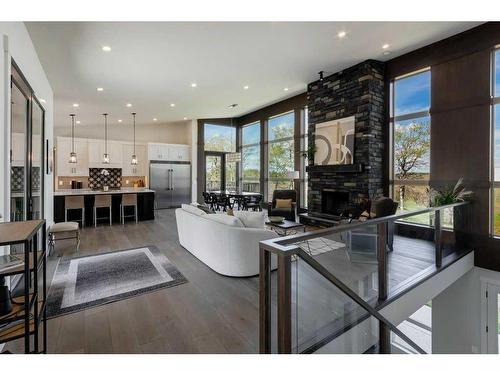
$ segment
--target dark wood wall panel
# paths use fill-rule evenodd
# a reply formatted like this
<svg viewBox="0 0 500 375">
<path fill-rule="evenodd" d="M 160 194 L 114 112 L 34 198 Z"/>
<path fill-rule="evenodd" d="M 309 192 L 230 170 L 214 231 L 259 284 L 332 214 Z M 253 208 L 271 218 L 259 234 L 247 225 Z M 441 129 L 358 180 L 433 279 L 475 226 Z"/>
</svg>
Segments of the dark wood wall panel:
<svg viewBox="0 0 500 375">
<path fill-rule="evenodd" d="M 432 113 L 431 122 L 431 182 L 434 181 L 440 185 L 444 182 L 456 181 L 461 177 L 477 186 L 487 184 L 489 180 L 490 150 L 490 106 L 482 106 L 468 107 L 444 112 Z"/>
<path fill-rule="evenodd" d="M 490 69 L 491 52 L 489 47 L 488 49 L 439 64 L 432 66 L 431 79 L 431 111 L 433 115 L 438 112 L 447 111 L 480 105 L 490 105 L 490 86 L 491 82 Z"/>
</svg>

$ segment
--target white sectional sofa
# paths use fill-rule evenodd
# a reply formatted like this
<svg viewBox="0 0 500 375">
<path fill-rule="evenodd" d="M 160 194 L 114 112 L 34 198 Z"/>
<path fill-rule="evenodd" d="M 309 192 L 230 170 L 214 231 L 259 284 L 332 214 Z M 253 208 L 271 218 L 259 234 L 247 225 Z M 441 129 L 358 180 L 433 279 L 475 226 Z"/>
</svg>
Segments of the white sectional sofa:
<svg viewBox="0 0 500 375">
<path fill-rule="evenodd" d="M 244 277 L 257 275 L 259 271 L 259 241 L 275 238 L 277 235 L 274 231 L 264 228 L 264 217 L 260 218 L 253 215 L 258 213 L 236 213 L 236 215 L 244 216 L 241 221 L 238 217 L 222 214 L 208 214 L 191 205 L 183 205 L 175 211 L 179 241 L 181 245 L 213 270 L 222 275 Z M 272 258 L 272 265 L 275 269 L 275 260 Z M 261 226 L 260 228 L 247 226 Z"/>
</svg>

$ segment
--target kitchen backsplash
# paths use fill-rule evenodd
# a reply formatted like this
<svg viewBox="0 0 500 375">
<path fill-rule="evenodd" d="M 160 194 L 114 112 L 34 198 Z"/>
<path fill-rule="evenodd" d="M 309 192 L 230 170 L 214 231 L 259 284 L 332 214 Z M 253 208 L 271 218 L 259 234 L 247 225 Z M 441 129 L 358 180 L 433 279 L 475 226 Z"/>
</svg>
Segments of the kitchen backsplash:
<svg viewBox="0 0 500 375">
<path fill-rule="evenodd" d="M 89 168 L 89 172 L 88 185 L 90 189 L 99 189 L 105 186 L 112 188 L 120 188 L 122 185 L 122 168 Z M 106 174 L 101 173 L 105 170 L 109 172 Z"/>
<path fill-rule="evenodd" d="M 11 191 L 16 192 L 20 192 L 24 190 L 24 167 L 18 166 L 11 166 Z M 32 167 L 32 185 L 34 191 L 40 191 L 40 167 Z"/>
</svg>

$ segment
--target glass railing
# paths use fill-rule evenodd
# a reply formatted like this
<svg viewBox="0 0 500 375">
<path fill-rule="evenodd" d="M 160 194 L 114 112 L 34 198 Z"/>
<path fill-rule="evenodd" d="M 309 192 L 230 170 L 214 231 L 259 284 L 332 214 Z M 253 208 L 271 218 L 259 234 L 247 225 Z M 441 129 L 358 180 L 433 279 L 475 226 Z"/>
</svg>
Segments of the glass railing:
<svg viewBox="0 0 500 375">
<path fill-rule="evenodd" d="M 396 352 L 418 353 L 424 351 L 377 312 L 384 303 L 397 296 L 470 251 L 469 240 L 468 203 L 460 203 L 360 222 L 344 222 L 334 227 L 261 242 L 260 302 L 261 352 L 296 353 L 330 352 L 337 353 Z M 431 215 L 432 226 L 413 225 L 403 220 L 421 214 Z M 270 257 L 277 257 L 279 265 L 275 273 L 270 270 Z M 446 225 L 442 213 L 447 212 Z"/>
</svg>

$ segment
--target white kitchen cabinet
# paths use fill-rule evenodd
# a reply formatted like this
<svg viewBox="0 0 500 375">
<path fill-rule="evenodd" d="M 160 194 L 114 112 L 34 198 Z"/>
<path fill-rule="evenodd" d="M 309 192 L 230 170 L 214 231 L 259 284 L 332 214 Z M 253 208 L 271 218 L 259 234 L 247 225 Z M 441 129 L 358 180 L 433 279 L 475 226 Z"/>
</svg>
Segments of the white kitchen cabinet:
<svg viewBox="0 0 500 375">
<path fill-rule="evenodd" d="M 188 145 L 173 144 L 169 145 L 168 144 L 169 150 L 169 161 L 190 161 L 190 148 Z"/>
<path fill-rule="evenodd" d="M 103 140 L 88 140 L 89 150 L 89 168 L 122 168 L 123 150 L 123 146 L 121 142 L 113 141 L 108 141 L 108 145 L 107 150 L 109 155 L 110 163 L 108 164 L 103 164 L 102 162 L 105 151 L 105 145 Z"/>
<path fill-rule="evenodd" d="M 188 145 L 172 144 L 148 143 L 148 156 L 149 160 L 160 161 L 190 161 L 190 148 Z"/>
<path fill-rule="evenodd" d="M 169 160 L 169 154 L 168 156 L 169 150 L 168 145 L 164 144 L 150 143 L 148 145 L 148 159 L 150 160 L 165 161 Z"/>
<path fill-rule="evenodd" d="M 41 149 L 42 151 L 41 136 L 38 134 L 33 134 L 32 137 L 32 148 L 33 162 L 33 166 L 40 167 L 41 165 L 43 154 L 42 156 Z"/>
<path fill-rule="evenodd" d="M 56 160 L 57 164 L 56 169 L 58 176 L 88 176 L 89 172 L 88 170 L 89 166 L 88 159 L 88 148 L 87 141 L 83 139 L 75 139 L 74 145 L 77 156 L 77 163 L 68 163 L 72 144 L 71 138 L 61 137 L 57 137 L 56 154 L 57 152 Z"/>
<path fill-rule="evenodd" d="M 134 148 L 133 144 L 124 144 L 123 147 L 122 170 L 122 176 L 147 176 L 147 169 L 148 161 L 147 157 L 146 146 L 142 145 L 136 145 L 135 150 L 138 161 L 138 165 L 131 165 L 131 159 L 134 152 Z"/>
</svg>

